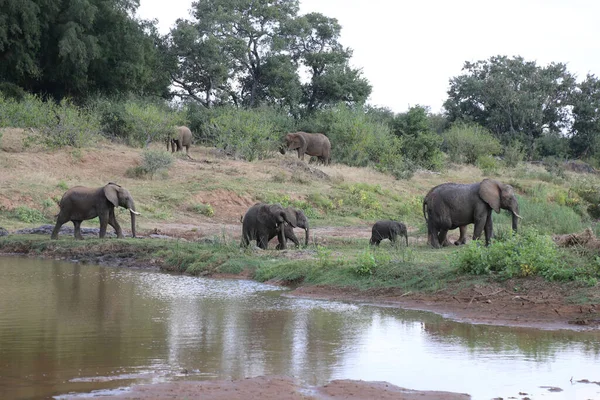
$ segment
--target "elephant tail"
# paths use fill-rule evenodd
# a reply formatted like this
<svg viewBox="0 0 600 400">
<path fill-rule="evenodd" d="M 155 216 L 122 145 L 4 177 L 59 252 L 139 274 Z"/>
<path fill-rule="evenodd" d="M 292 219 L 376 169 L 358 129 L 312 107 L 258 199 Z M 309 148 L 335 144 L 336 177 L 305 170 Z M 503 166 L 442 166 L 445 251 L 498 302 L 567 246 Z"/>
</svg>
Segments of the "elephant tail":
<svg viewBox="0 0 600 400">
<path fill-rule="evenodd" d="M 427 217 L 427 213 L 426 211 L 427 207 L 427 203 L 426 199 L 424 199 L 423 204 L 423 215 L 424 217 L 426 222 L 428 221 Z"/>
</svg>

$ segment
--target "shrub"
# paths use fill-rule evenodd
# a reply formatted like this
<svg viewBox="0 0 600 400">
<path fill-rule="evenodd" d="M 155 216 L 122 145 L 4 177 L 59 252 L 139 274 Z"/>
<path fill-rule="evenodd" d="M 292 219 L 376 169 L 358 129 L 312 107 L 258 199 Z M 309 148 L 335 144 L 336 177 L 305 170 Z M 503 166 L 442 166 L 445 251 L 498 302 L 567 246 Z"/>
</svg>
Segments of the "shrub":
<svg viewBox="0 0 600 400">
<path fill-rule="evenodd" d="M 38 128 L 51 125 L 56 123 L 56 117 L 54 113 L 56 105 L 53 101 L 45 102 L 40 97 L 28 94 L 22 101 L 18 101 L 12 98 L 6 98 L 0 95 L 0 127 L 7 127 L 32 128 Z"/>
<path fill-rule="evenodd" d="M 54 120 L 36 130 L 31 130 L 24 141 L 24 145 L 28 146 L 34 143 L 39 144 L 51 149 L 69 146 L 79 148 L 93 145 L 100 137 L 100 123 L 97 115 L 87 108 L 81 108 L 74 105 L 67 99 L 63 99 L 60 104 L 48 103 L 47 106 L 51 109 L 54 116 Z"/>
<path fill-rule="evenodd" d="M 403 137 L 403 154 L 414 163 L 424 168 L 432 170 L 440 170 L 443 165 L 443 155 L 440 149 L 443 139 L 441 136 L 435 133 L 423 133 L 423 132 L 411 137 L 410 135 Z"/>
<path fill-rule="evenodd" d="M 402 140 L 394 135 L 387 124 L 376 121 L 361 108 L 354 109 L 342 104 L 319 112 L 303 122 L 300 129 L 312 132 L 324 132 L 330 140 L 332 145 L 332 160 L 352 166 L 374 166 L 380 170 L 392 172 L 397 177 L 402 177 L 407 165 L 402 154 Z"/>
<path fill-rule="evenodd" d="M 127 114 L 128 122 L 131 132 L 127 137 L 128 144 L 138 146 L 147 146 L 152 141 L 165 143 L 168 138 L 172 137 L 175 126 L 184 124 L 183 117 L 163 104 L 143 103 L 127 102 L 125 105 L 125 111 Z"/>
<path fill-rule="evenodd" d="M 9 82 L 0 82 L 0 96 L 4 96 L 5 98 L 12 99 L 20 103 L 25 97 L 27 93 L 24 89 L 17 85 L 13 83 Z"/>
<path fill-rule="evenodd" d="M 485 175 L 492 175 L 498 173 L 499 164 L 497 160 L 493 157 L 488 155 L 479 156 L 476 162 L 477 167 L 481 169 Z"/>
<path fill-rule="evenodd" d="M 152 178 L 157 171 L 162 170 L 168 170 L 171 166 L 174 160 L 173 156 L 169 153 L 165 151 L 159 150 L 145 150 L 142 154 L 142 160 L 141 169 Z"/>
<path fill-rule="evenodd" d="M 525 156 L 525 152 L 524 147 L 519 141 L 513 140 L 509 145 L 504 148 L 504 162 L 507 167 L 512 168 L 516 167 L 520 163 L 522 162 Z"/>
<path fill-rule="evenodd" d="M 444 141 L 444 147 L 452 160 L 456 162 L 463 162 L 474 165 L 479 157 L 484 156 L 497 155 L 502 149 L 499 141 L 490 133 L 484 128 L 478 125 L 472 124 L 459 123 L 454 125 L 443 135 Z"/>
<path fill-rule="evenodd" d="M 188 210 L 191 211 L 195 212 L 199 214 L 204 215 L 208 217 L 212 217 L 214 214 L 214 210 L 210 204 L 206 204 L 198 203 L 200 204 L 195 204 L 189 207 Z"/>
<path fill-rule="evenodd" d="M 248 110 L 229 108 L 222 108 L 211 121 L 215 134 L 215 145 L 226 152 L 250 161 L 267 158 L 276 150 L 285 131 L 281 119 L 285 120 L 278 111 L 268 108 L 252 109 Z"/>
<path fill-rule="evenodd" d="M 15 208 L 14 213 L 17 219 L 20 221 L 28 223 L 45 222 L 46 218 L 42 212 L 36 209 L 33 209 L 26 206 L 19 206 Z"/>
<path fill-rule="evenodd" d="M 539 234 L 536 230 L 530 229 L 521 234 L 511 235 L 504 241 L 495 240 L 490 246 L 483 246 L 480 241 L 472 241 L 460 251 L 454 254 L 451 263 L 459 272 L 478 275 L 487 274 L 495 274 L 499 277 L 505 279 L 520 276 L 540 275 L 552 280 L 553 271 L 562 268 L 557 247 L 549 236 Z"/>
</svg>

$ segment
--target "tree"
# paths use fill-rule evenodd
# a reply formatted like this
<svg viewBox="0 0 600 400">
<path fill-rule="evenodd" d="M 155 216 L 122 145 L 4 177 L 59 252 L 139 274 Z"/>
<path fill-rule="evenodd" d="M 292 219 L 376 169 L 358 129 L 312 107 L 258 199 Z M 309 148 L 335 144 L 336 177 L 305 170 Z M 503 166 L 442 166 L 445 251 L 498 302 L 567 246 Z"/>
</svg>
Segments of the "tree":
<svg viewBox="0 0 600 400">
<path fill-rule="evenodd" d="M 218 39 L 220 48 L 227 54 L 231 61 L 230 69 L 237 82 L 241 84 L 240 97 L 242 104 L 252 107 L 259 105 L 259 92 L 266 61 L 272 54 L 272 44 L 279 27 L 288 20 L 294 18 L 299 8 L 298 0 L 198 0 L 192 4 L 196 27 L 201 37 L 212 35 Z"/>
<path fill-rule="evenodd" d="M 575 79 L 566 69 L 566 65 L 559 63 L 552 63 L 545 67 L 540 67 L 534 62 L 527 62 L 521 57 L 509 58 L 505 56 L 496 56 L 484 61 L 466 62 L 463 68 L 463 74 L 450 80 L 449 96 L 444 105 L 450 121 L 472 121 L 488 129 L 506 144 L 516 138 L 524 141 L 529 145 L 530 155 L 533 151 L 534 140 L 546 132 L 559 132 L 569 126 L 569 98 L 575 84 Z"/>
<path fill-rule="evenodd" d="M 81 0 L 59 1 L 44 0 L 32 1 L 0 0 L 0 7 L 3 11 L 0 17 L 0 80 L 16 84 L 30 91 L 59 99 L 67 96 L 83 101 L 87 96 L 97 93 L 113 93 L 166 94 L 169 83 L 168 75 L 162 74 L 161 59 L 155 45 L 156 33 L 152 23 L 135 19 L 133 15 L 138 5 L 137 0 Z"/>
<path fill-rule="evenodd" d="M 596 76 L 588 74 L 585 80 L 580 83 L 573 94 L 573 125 L 572 125 L 570 145 L 571 150 L 576 157 L 583 157 L 595 155 L 600 151 L 600 81 Z"/>
<path fill-rule="evenodd" d="M 170 72 L 174 86 L 179 89 L 178 94 L 182 97 L 188 97 L 202 104 L 208 108 L 225 94 L 229 93 L 231 89 L 228 84 L 228 79 L 230 78 L 229 59 L 222 50 L 220 40 L 213 35 L 203 35 L 196 26 L 188 21 L 178 20 L 175 27 L 171 30 L 166 49 L 167 57 L 170 57 L 171 65 Z"/>
<path fill-rule="evenodd" d="M 289 21 L 283 28 L 281 34 L 287 49 L 296 63 L 305 67 L 309 75 L 309 82 L 303 85 L 303 93 L 302 104 L 309 113 L 326 105 L 342 102 L 349 104 L 363 103 L 371 93 L 372 88 L 368 81 L 361 76 L 362 72 L 349 66 L 349 61 L 352 55 L 352 49 L 344 48 L 339 42 L 341 27 L 336 18 L 329 18 L 319 13 L 310 13 Z"/>
</svg>

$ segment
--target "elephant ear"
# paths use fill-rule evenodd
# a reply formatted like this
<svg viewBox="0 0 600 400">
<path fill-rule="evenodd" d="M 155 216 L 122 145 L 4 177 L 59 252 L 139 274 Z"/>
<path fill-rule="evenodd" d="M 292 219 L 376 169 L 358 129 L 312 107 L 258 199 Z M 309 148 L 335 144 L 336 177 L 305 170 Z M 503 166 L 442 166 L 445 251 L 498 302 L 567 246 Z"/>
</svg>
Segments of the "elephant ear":
<svg viewBox="0 0 600 400">
<path fill-rule="evenodd" d="M 115 185 L 111 184 L 109 184 L 104 187 L 104 193 L 108 201 L 109 201 L 116 207 L 120 206 L 119 205 L 118 193 L 118 189 Z"/>
<path fill-rule="evenodd" d="M 293 225 L 297 225 L 297 222 L 299 218 L 298 211 L 291 207 L 289 207 L 285 209 L 286 216 L 289 222 L 290 221 Z"/>
<path fill-rule="evenodd" d="M 501 192 L 499 182 L 489 179 L 484 179 L 480 184 L 479 195 L 496 213 L 500 212 L 501 199 L 500 198 Z"/>
</svg>

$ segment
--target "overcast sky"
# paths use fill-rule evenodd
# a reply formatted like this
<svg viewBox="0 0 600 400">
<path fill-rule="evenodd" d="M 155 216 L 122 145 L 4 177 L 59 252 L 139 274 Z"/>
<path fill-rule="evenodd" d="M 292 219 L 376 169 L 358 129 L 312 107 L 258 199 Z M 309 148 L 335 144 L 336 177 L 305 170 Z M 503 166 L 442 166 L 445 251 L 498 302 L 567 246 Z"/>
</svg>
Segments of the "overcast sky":
<svg viewBox="0 0 600 400">
<path fill-rule="evenodd" d="M 402 112 L 417 104 L 431 107 L 432 112 L 439 112 L 447 95 L 449 78 L 459 75 L 464 62 L 488 59 L 493 55 L 521 56 L 542 66 L 552 62 L 565 62 L 569 71 L 582 80 L 588 72 L 600 76 L 600 0 L 508 0 L 493 2 L 473 0 L 300 0 L 300 14 L 319 12 L 329 17 L 337 18 L 342 27 L 341 43 L 355 51 L 350 64 L 361 69 L 373 87 L 369 104 L 388 107 L 396 112 Z M 139 17 L 158 20 L 161 33 L 167 33 L 177 18 L 188 18 L 192 0 L 140 0 Z"/>
</svg>

